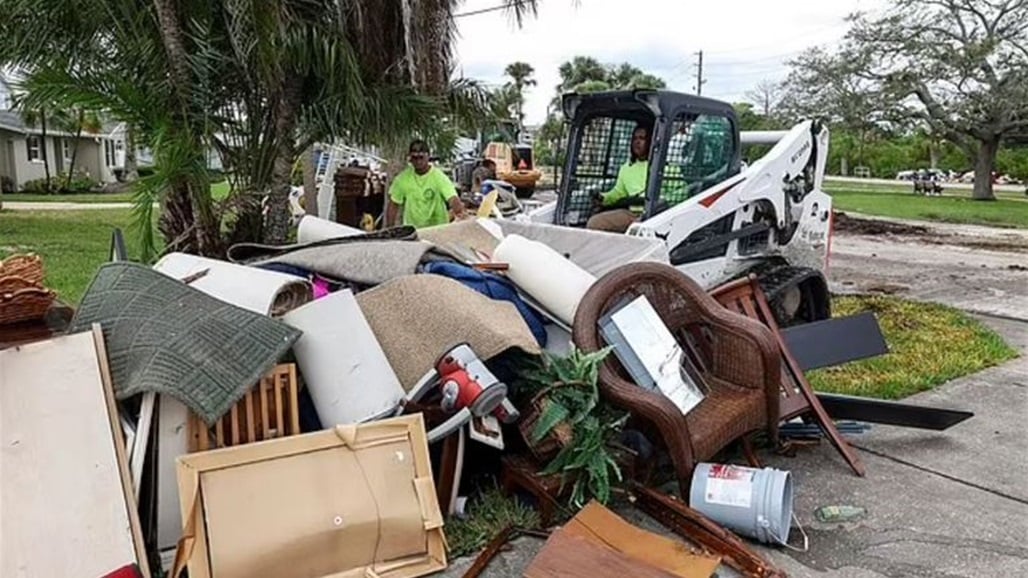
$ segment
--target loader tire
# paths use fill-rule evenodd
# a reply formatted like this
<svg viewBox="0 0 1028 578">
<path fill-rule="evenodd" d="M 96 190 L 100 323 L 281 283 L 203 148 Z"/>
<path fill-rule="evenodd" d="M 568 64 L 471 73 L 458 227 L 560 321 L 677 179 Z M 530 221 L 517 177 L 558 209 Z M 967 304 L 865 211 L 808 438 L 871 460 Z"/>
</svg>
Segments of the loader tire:
<svg viewBox="0 0 1028 578">
<path fill-rule="evenodd" d="M 781 265 L 758 272 L 758 280 L 779 326 L 786 327 L 831 318 L 830 294 L 825 280 L 821 272 L 812 268 Z"/>
</svg>

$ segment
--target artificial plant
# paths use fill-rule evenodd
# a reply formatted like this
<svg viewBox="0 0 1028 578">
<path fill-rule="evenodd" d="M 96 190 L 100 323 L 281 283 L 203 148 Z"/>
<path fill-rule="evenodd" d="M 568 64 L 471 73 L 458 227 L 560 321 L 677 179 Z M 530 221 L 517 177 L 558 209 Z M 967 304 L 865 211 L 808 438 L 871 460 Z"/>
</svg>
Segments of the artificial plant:
<svg viewBox="0 0 1028 578">
<path fill-rule="evenodd" d="M 540 473 L 544 475 L 561 474 L 563 483 L 573 480 L 570 501 L 573 506 L 580 508 L 593 498 L 602 503 L 609 501 L 612 486 L 621 479 L 620 469 L 614 458 L 612 442 L 619 433 L 627 418 L 627 413 L 617 411 L 601 401 L 597 382 L 600 365 L 610 353 L 610 348 L 586 354 L 573 347 L 569 355 L 563 357 L 547 354 L 536 367 L 524 373 L 523 391 L 531 395 L 540 412 L 538 419 L 527 436 L 530 443 L 537 444 L 552 433 L 560 433 L 561 448 Z"/>
</svg>

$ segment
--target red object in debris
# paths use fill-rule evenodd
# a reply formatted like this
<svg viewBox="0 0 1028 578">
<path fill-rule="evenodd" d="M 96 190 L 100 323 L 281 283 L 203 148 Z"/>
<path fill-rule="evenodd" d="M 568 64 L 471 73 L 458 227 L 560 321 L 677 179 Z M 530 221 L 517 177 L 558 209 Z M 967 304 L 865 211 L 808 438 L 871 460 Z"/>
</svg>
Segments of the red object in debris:
<svg viewBox="0 0 1028 578">
<path fill-rule="evenodd" d="M 98 578 L 143 578 L 141 572 L 136 564 L 130 564 Z"/>
</svg>

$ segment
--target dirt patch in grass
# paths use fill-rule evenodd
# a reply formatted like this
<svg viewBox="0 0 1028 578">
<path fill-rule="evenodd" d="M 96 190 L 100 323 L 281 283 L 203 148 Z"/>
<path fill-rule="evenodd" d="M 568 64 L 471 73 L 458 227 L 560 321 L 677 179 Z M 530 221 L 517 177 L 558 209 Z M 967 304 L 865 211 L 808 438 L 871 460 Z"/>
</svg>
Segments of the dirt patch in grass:
<svg viewBox="0 0 1028 578">
<path fill-rule="evenodd" d="M 959 310 L 937 304 L 911 301 L 883 295 L 839 296 L 833 302 L 834 315 L 840 317 L 867 311 L 874 311 L 891 352 L 880 357 L 810 372 L 807 376 L 815 390 L 887 399 L 899 399 L 1017 357 L 1017 352 L 1005 343 L 999 335 Z"/>
<path fill-rule="evenodd" d="M 930 234 L 929 229 L 923 226 L 885 221 L 866 219 L 850 216 L 843 212 L 835 211 L 833 218 L 833 226 L 835 231 L 863 235 L 880 235 L 884 234 L 901 235 L 925 235 Z"/>
<path fill-rule="evenodd" d="M 935 245 L 950 245 L 990 251 L 1028 253 L 1028 239 L 1022 235 L 999 232 L 994 236 L 985 237 L 950 233 L 931 229 L 924 226 L 898 222 L 863 218 L 836 211 L 833 218 L 833 231 L 846 234 L 873 236 L 884 235 L 894 237 L 911 238 L 918 242 Z"/>
</svg>

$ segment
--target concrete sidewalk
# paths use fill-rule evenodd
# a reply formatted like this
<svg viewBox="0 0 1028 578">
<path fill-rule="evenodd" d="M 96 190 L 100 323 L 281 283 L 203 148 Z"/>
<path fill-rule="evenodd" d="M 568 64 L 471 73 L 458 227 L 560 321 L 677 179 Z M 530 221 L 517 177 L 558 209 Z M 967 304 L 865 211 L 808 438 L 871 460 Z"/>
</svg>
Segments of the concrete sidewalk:
<svg viewBox="0 0 1028 578">
<path fill-rule="evenodd" d="M 904 400 L 912 403 L 972 410 L 975 416 L 943 433 L 877 425 L 869 433 L 851 438 L 866 466 L 867 477 L 857 478 L 828 443 L 800 451 L 795 458 L 763 456 L 771 466 L 792 471 L 795 483 L 795 512 L 810 537 L 810 550 L 804 554 L 781 549 L 758 548 L 791 577 L 819 577 L 858 578 L 1028 576 L 1028 425 L 1028 323 L 981 318 L 1026 356 Z M 521 538 L 494 560 L 483 577 L 519 576 L 541 546 L 541 539 Z M 812 515 L 816 508 L 833 503 L 867 507 L 865 518 L 847 524 L 821 524 Z M 667 533 L 660 525 L 630 507 L 619 510 L 622 515 L 651 530 Z M 470 565 L 472 559 L 455 560 L 442 576 L 458 578 Z M 791 543 L 802 544 L 800 534 L 794 528 Z"/>
<path fill-rule="evenodd" d="M 56 201 L 58 202 L 44 202 L 4 201 L 2 208 L 5 210 L 29 212 L 30 211 L 60 211 L 85 210 L 125 209 L 134 207 L 131 203 L 119 202 L 100 202 L 92 203 L 70 202 Z"/>
</svg>

